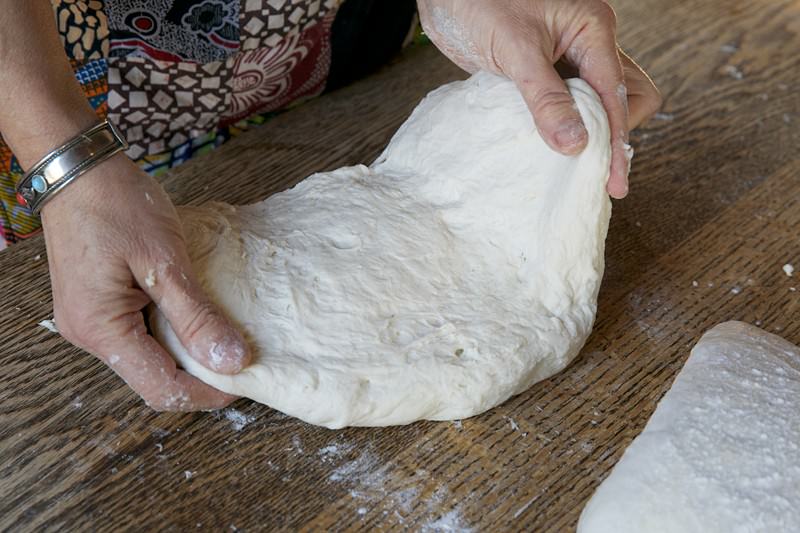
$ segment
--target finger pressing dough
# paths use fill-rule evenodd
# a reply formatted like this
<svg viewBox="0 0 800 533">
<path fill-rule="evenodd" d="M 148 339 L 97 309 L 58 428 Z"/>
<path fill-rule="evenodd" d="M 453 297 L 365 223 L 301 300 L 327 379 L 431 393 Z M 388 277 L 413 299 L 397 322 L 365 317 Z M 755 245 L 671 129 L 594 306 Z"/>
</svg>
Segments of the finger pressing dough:
<svg viewBox="0 0 800 533">
<path fill-rule="evenodd" d="M 216 375 L 189 357 L 161 315 L 154 316 L 154 332 L 187 371 L 223 391 L 251 398 L 308 422 L 329 427 L 400 425 L 422 419 L 459 419 L 478 414 L 564 368 L 579 351 L 592 327 L 603 266 L 604 241 L 610 216 L 610 202 L 605 191 L 610 157 L 608 122 L 597 95 L 580 79 L 567 82 L 589 131 L 589 146 L 577 157 L 562 156 L 549 149 L 538 134 L 522 97 L 510 80 L 480 72 L 467 81 L 452 83 L 432 92 L 418 106 L 375 163 L 315 174 L 294 187 L 256 204 L 240 207 L 218 204 L 180 210 L 193 264 L 209 294 L 244 332 L 255 353 L 255 363 L 236 376 Z"/>
<path fill-rule="evenodd" d="M 699 341 L 671 388 L 663 398 L 640 436 L 633 441 L 607 479 L 601 484 L 584 509 L 578 527 L 578 533 L 735 533 L 800 531 L 800 349 L 777 336 L 742 322 L 726 322 L 711 329 Z"/>
</svg>

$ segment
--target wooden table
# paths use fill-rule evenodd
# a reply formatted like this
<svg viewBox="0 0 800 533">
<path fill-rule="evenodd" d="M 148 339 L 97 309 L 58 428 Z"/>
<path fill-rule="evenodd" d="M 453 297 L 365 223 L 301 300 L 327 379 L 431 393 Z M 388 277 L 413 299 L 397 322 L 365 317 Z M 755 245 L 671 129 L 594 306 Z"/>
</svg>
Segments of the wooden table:
<svg viewBox="0 0 800 533">
<path fill-rule="evenodd" d="M 38 238 L 0 254 L 0 528 L 265 530 L 446 530 L 447 526 L 485 530 L 570 531 L 574 526 L 584 503 L 642 428 L 702 332 L 718 322 L 739 318 L 800 343 L 800 77 L 800 2 L 787 0 L 619 0 L 620 38 L 634 57 L 649 69 L 665 95 L 664 112 L 632 136 L 636 150 L 630 198 L 615 204 L 606 250 L 607 266 L 594 332 L 579 357 L 568 369 L 483 415 L 456 423 L 418 423 L 404 427 L 331 431 L 310 426 L 244 399 L 223 413 L 158 414 L 151 411 L 106 367 L 37 324 L 52 315 L 43 239 Z M 375 76 L 296 109 L 171 173 L 164 182 L 178 204 L 217 199 L 238 203 L 284 189 L 313 171 L 372 160 L 426 91 L 463 75 L 431 47 L 417 47 Z M 792 262 L 799 272 L 791 279 L 781 269 Z"/>
</svg>

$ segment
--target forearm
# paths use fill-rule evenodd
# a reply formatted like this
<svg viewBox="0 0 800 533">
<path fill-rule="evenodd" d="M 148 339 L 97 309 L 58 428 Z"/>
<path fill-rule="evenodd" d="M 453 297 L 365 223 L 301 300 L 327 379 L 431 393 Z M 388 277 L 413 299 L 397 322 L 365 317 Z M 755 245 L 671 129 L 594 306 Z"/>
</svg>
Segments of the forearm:
<svg viewBox="0 0 800 533">
<path fill-rule="evenodd" d="M 0 132 L 24 168 L 28 168 L 45 154 L 97 122 L 96 115 L 87 102 L 70 66 L 58 34 L 49 0 L 0 0 Z"/>
</svg>

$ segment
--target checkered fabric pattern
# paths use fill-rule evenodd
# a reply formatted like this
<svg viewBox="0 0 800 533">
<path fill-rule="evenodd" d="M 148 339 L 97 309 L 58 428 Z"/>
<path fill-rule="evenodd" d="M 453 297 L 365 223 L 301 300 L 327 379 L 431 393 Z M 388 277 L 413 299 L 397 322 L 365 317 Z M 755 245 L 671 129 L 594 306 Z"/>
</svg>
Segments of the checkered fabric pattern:
<svg viewBox="0 0 800 533">
<path fill-rule="evenodd" d="M 51 0 L 58 30 L 77 79 L 98 117 L 107 117 L 116 124 L 129 143 L 128 155 L 149 173 L 158 174 L 201 153 L 205 153 L 278 111 L 323 91 L 330 66 L 330 29 L 342 0 Z M 0 248 L 35 234 L 39 228 L 38 218 L 16 202 L 15 188 L 23 171 L 0 137 Z"/>
</svg>

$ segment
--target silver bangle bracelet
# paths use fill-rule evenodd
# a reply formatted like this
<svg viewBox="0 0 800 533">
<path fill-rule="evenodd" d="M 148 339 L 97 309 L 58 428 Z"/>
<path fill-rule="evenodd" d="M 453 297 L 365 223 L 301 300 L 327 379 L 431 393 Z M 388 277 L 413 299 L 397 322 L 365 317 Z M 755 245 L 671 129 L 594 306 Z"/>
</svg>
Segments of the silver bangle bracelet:
<svg viewBox="0 0 800 533">
<path fill-rule="evenodd" d="M 115 154 L 128 148 L 127 144 L 115 127 L 107 120 L 73 138 L 65 144 L 49 153 L 31 168 L 27 172 L 17 187 L 17 198 L 20 203 L 30 208 L 37 215 L 44 204 L 73 180 L 93 167 Z"/>
</svg>

